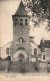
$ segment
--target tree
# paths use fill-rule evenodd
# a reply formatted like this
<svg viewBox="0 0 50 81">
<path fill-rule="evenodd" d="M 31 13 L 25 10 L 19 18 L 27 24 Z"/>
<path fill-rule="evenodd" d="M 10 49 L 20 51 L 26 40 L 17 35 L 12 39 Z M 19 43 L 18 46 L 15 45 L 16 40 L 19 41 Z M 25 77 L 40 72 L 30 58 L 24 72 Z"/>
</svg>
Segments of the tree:
<svg viewBox="0 0 50 81">
<path fill-rule="evenodd" d="M 39 25 L 39 22 L 44 21 L 46 19 L 48 23 L 48 30 L 50 30 L 50 0 L 32 0 L 30 1 L 28 0 L 28 4 L 27 7 L 33 12 L 32 15 L 33 18 L 32 21 L 33 22 L 36 24 L 33 26 Z M 33 19 L 36 17 L 37 19 L 37 21 Z"/>
</svg>

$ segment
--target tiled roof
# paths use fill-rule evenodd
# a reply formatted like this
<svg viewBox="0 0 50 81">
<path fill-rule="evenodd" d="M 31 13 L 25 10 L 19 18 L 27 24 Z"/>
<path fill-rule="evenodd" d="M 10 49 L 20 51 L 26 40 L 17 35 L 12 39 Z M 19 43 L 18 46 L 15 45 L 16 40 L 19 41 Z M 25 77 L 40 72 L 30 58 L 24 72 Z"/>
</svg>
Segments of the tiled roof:
<svg viewBox="0 0 50 81">
<path fill-rule="evenodd" d="M 44 45 L 46 47 L 50 47 L 50 40 L 45 40 Z"/>
<path fill-rule="evenodd" d="M 28 16 L 27 11 L 25 9 L 23 2 L 21 1 L 17 11 L 16 11 L 15 15 L 20 16 Z"/>
<path fill-rule="evenodd" d="M 46 47 L 50 48 L 50 40 L 44 40 L 43 46 Z M 39 47 L 41 47 L 42 44 L 40 43 Z"/>
</svg>

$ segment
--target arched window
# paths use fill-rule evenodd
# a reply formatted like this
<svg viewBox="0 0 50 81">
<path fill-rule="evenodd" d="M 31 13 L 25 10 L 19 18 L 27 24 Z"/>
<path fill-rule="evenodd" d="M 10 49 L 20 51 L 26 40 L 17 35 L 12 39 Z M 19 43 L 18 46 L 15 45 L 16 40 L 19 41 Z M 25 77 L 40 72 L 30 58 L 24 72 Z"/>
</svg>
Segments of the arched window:
<svg viewBox="0 0 50 81">
<path fill-rule="evenodd" d="M 18 23 L 18 19 L 15 19 L 15 25 L 19 24 Z"/>
<path fill-rule="evenodd" d="M 23 24 L 23 19 L 20 19 L 20 26 L 24 25 Z"/>
<path fill-rule="evenodd" d="M 18 39 L 19 43 L 19 44 L 23 44 L 25 42 L 23 38 L 24 37 L 21 37 Z"/>
<path fill-rule="evenodd" d="M 34 55 L 37 55 L 37 50 L 38 49 L 34 48 Z"/>
<path fill-rule="evenodd" d="M 45 60 L 45 55 L 43 55 L 43 60 Z"/>
<path fill-rule="evenodd" d="M 9 48 L 6 48 L 6 54 L 9 54 Z"/>
<path fill-rule="evenodd" d="M 28 25 L 28 21 L 29 20 L 25 19 L 25 25 Z"/>
</svg>

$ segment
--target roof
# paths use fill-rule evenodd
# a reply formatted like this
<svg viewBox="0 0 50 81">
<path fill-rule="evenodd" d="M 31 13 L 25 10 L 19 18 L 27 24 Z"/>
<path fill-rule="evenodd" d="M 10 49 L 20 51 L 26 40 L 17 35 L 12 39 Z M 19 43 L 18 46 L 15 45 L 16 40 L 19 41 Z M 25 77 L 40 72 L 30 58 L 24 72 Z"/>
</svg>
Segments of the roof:
<svg viewBox="0 0 50 81">
<path fill-rule="evenodd" d="M 23 2 L 21 1 L 17 11 L 16 11 L 15 15 L 18 16 L 22 16 L 29 17 L 26 10 L 25 9 Z"/>
<path fill-rule="evenodd" d="M 44 44 L 43 42 L 44 47 L 46 47 L 50 48 L 50 40 L 44 40 Z M 39 47 L 41 47 L 42 44 L 40 43 Z"/>
<path fill-rule="evenodd" d="M 50 40 L 45 40 L 44 45 L 46 47 L 50 47 Z"/>
</svg>

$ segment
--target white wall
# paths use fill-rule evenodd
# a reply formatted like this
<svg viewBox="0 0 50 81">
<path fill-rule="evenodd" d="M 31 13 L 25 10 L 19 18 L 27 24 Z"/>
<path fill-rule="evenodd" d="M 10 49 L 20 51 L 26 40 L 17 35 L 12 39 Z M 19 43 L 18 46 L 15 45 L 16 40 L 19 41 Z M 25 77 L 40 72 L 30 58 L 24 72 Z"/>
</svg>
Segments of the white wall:
<svg viewBox="0 0 50 81">
<path fill-rule="evenodd" d="M 33 43 L 29 43 L 31 44 L 32 51 L 32 55 L 34 55 L 34 48 L 37 48 L 37 55 L 40 54 L 41 54 L 41 52 L 40 48 L 37 47 L 39 46 Z M 31 62 L 35 62 L 36 60 L 36 58 L 31 58 Z M 39 59 L 40 59 L 40 58 L 39 57 Z"/>
<path fill-rule="evenodd" d="M 50 61 L 50 48 L 45 48 L 46 54 L 46 61 Z"/>
<path fill-rule="evenodd" d="M 6 53 L 6 48 L 10 48 L 11 44 L 12 43 L 10 43 L 6 45 L 1 48 L 1 53 L 0 57 L 4 59 L 5 58 L 9 55 L 7 54 Z"/>
<path fill-rule="evenodd" d="M 31 44 L 32 51 L 32 55 L 34 55 L 34 48 L 38 49 L 37 50 L 37 54 L 41 54 L 41 52 L 40 48 L 37 47 L 39 46 L 33 43 L 29 43 Z"/>
<path fill-rule="evenodd" d="M 42 56 L 41 61 L 48 62 L 46 61 L 50 61 L 50 48 L 45 48 L 45 52 L 42 52 Z M 43 55 L 45 55 L 45 60 L 43 60 Z"/>
</svg>

